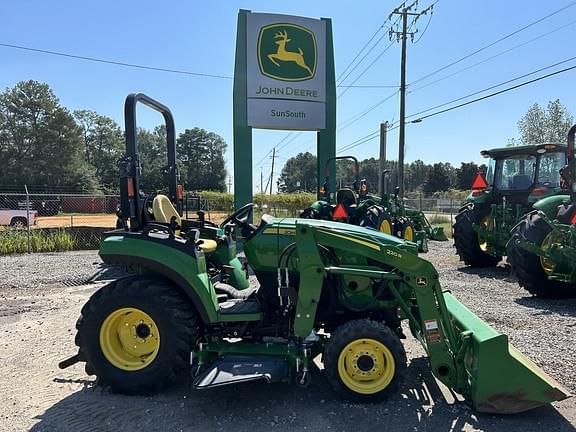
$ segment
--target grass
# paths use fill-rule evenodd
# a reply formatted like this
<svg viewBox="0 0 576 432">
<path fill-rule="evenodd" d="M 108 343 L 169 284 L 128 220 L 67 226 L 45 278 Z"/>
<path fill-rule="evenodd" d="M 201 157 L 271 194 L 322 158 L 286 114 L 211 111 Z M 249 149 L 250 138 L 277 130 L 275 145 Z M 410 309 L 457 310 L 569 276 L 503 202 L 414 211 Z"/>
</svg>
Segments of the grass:
<svg viewBox="0 0 576 432">
<path fill-rule="evenodd" d="M 428 219 L 428 220 L 430 224 L 434 224 L 433 225 L 450 223 L 450 219 L 449 216 L 439 214 L 435 214 L 426 218 Z"/>
<path fill-rule="evenodd" d="M 48 232 L 35 231 L 30 232 L 30 247 L 32 252 L 53 252 L 68 251 L 78 249 L 74 236 L 70 233 L 63 230 Z M 28 235 L 26 230 L 12 229 L 7 229 L 0 231 L 0 255 L 19 253 L 24 253 L 28 252 Z"/>
</svg>

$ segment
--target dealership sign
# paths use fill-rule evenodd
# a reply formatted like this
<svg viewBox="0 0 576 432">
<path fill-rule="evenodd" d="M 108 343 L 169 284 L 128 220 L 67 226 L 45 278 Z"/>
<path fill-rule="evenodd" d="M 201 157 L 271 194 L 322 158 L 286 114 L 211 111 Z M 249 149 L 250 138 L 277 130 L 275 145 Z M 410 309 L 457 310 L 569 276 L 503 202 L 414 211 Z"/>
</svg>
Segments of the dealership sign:
<svg viewBox="0 0 576 432">
<path fill-rule="evenodd" d="M 325 105 L 326 99 L 326 21 L 300 17 L 274 14 L 248 13 L 246 34 L 247 98 L 247 126 L 262 128 L 302 130 L 320 130 L 326 127 Z"/>
</svg>

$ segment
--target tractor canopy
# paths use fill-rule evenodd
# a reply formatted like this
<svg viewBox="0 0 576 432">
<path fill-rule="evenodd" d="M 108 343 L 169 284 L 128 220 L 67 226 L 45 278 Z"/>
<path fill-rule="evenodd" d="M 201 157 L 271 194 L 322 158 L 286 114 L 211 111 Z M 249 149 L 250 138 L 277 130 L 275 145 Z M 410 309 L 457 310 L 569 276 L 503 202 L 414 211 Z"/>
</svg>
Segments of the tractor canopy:
<svg viewBox="0 0 576 432">
<path fill-rule="evenodd" d="M 566 145 L 557 143 L 546 143 L 544 144 L 499 148 L 480 151 L 483 157 L 490 158 L 485 178 L 487 184 L 485 188 L 478 188 L 472 187 L 472 193 L 467 197 L 467 202 L 486 203 L 495 195 L 513 197 L 519 197 L 523 202 L 526 198 L 521 198 L 528 195 L 528 203 L 532 204 L 542 198 L 558 194 L 561 189 L 560 178 L 560 169 L 566 165 Z"/>
</svg>

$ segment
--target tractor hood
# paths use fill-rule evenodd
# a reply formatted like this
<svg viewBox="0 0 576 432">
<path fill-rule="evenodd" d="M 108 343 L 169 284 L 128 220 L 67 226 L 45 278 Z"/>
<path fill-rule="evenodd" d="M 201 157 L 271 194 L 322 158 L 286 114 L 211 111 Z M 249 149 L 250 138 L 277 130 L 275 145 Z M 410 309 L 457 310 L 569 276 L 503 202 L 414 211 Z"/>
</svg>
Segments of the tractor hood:
<svg viewBox="0 0 576 432">
<path fill-rule="evenodd" d="M 416 243 L 405 241 L 394 236 L 385 234 L 374 229 L 338 222 L 296 218 L 271 218 L 262 231 L 263 236 L 272 234 L 277 235 L 294 237 L 296 225 L 299 224 L 308 225 L 322 228 L 325 231 L 330 231 L 338 235 L 354 237 L 360 240 L 364 240 L 374 242 L 386 246 L 394 246 L 416 255 L 418 251 Z"/>
<path fill-rule="evenodd" d="M 417 255 L 418 248 L 416 243 L 408 242 L 375 230 L 349 224 L 321 220 L 297 218 L 277 218 L 267 215 L 263 215 L 261 224 L 253 235 L 247 240 L 243 240 L 243 248 L 246 256 L 252 268 L 256 271 L 276 272 L 280 255 L 285 249 L 296 241 L 296 232 L 297 226 L 312 226 L 318 228 L 322 233 L 342 240 L 343 249 L 338 254 L 347 254 L 345 248 L 352 242 L 361 249 L 356 248 L 356 255 L 366 256 L 378 249 L 384 254 L 387 246 L 392 246 L 412 255 Z"/>
</svg>

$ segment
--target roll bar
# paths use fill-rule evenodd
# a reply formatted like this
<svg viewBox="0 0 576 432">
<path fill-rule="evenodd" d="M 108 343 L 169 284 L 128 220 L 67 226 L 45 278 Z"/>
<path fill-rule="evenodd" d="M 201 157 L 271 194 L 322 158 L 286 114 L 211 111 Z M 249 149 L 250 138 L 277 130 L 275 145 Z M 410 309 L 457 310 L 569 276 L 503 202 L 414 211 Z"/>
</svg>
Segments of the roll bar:
<svg viewBox="0 0 576 432">
<path fill-rule="evenodd" d="M 139 102 L 162 114 L 166 128 L 166 140 L 168 161 L 167 174 L 169 197 L 172 202 L 176 204 L 179 212 L 182 210 L 178 204 L 177 187 L 178 177 L 176 161 L 176 138 L 174 118 L 169 108 L 152 98 L 142 93 L 132 93 L 127 96 L 124 105 L 126 153 L 119 163 L 120 169 L 120 207 L 123 222 L 130 218 L 130 229 L 134 231 L 141 230 L 145 224 L 143 220 L 143 201 L 140 195 L 140 184 L 141 168 L 138 150 L 137 137 L 136 107 Z"/>
</svg>

